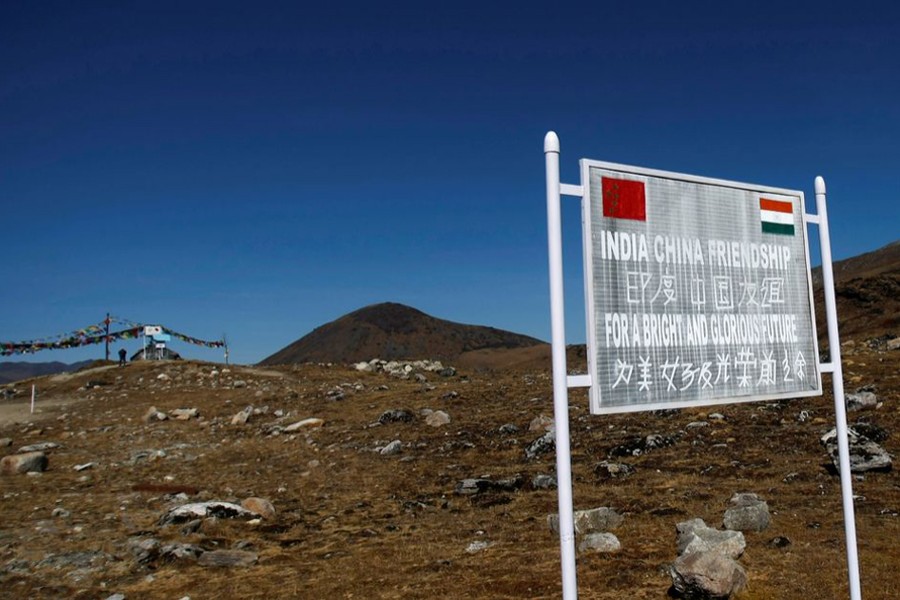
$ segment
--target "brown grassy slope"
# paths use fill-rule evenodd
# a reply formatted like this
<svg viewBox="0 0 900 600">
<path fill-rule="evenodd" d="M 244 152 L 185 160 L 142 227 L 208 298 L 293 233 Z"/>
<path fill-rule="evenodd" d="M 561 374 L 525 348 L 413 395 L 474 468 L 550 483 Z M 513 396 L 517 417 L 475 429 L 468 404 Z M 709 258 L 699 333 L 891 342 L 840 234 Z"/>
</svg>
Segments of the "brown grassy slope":
<svg viewBox="0 0 900 600">
<path fill-rule="evenodd" d="M 858 340 L 886 335 L 895 336 L 900 335 L 900 242 L 895 242 L 878 250 L 838 262 L 833 265 L 840 334 L 843 340 Z M 813 272 L 814 295 L 816 307 L 817 324 L 820 340 L 826 340 L 824 295 L 822 289 L 821 267 L 817 267 Z"/>
<path fill-rule="evenodd" d="M 179 362 L 147 363 L 40 380 L 39 421 L 0 425 L 0 436 L 13 438 L 13 447 L 47 440 L 62 444 L 50 453 L 50 469 L 39 477 L 0 477 L 0 598 L 103 598 L 120 591 L 130 599 L 154 598 L 558 598 L 560 594 L 559 539 L 546 528 L 546 514 L 556 511 L 556 491 L 531 488 L 532 477 L 556 470 L 553 452 L 528 462 L 522 448 L 541 433 L 527 431 L 532 418 L 553 413 L 550 378 L 546 370 L 436 377 L 423 384 L 337 367 L 298 366 L 264 370 Z M 748 549 L 741 560 L 750 578 L 745 600 L 847 597 L 839 480 L 826 469 L 827 458 L 816 440 L 834 420 L 829 398 L 715 407 L 725 420 L 707 420 L 707 409 L 592 417 L 583 396 L 573 391 L 570 411 L 575 508 L 612 506 L 626 516 L 616 533 L 624 550 L 614 555 L 580 554 L 577 562 L 580 599 L 663 599 L 670 582 L 664 567 L 676 557 L 674 524 L 698 516 L 717 527 L 733 492 L 755 491 L 769 502 L 774 522 L 768 531 L 747 534 Z M 864 594 L 870 600 L 894 598 L 900 575 L 894 567 L 900 558 L 900 481 L 896 472 L 871 474 L 854 481 Z M 897 353 L 879 352 L 860 344 L 845 355 L 848 387 L 877 382 L 883 407 L 850 416 L 878 424 L 890 433 L 882 445 L 895 454 L 900 446 L 900 382 L 895 368 Z M 224 519 L 204 521 L 195 532 L 156 525 L 167 508 L 186 501 L 153 489 L 153 485 L 188 486 L 200 490 L 187 498 L 239 501 L 255 494 L 272 500 L 277 516 L 257 525 Z M 246 547 L 260 555 L 258 563 L 248 568 L 205 568 L 188 560 L 139 564 L 126 545 L 130 537 L 194 544 L 205 549 Z M 641 455 L 616 458 L 637 469 L 628 479 L 601 480 L 593 468 L 619 444 L 652 433 L 675 436 L 676 444 Z M 470 477 L 505 478 L 519 474 L 525 483 L 518 491 L 488 493 L 473 499 L 453 493 L 458 481 Z M 166 412 L 181 407 L 198 407 L 203 419 L 144 423 L 140 418 L 151 404 Z M 307 417 L 322 417 L 325 426 L 292 434 L 266 435 L 273 424 L 285 425 Z M 381 412 L 398 407 L 414 413 L 412 422 L 375 425 Z M 60 566 L 58 561 L 77 552 L 103 552 L 92 566 Z M 427 408 L 447 411 L 451 424 L 437 429 L 426 424 L 420 411 Z M 247 405 L 268 409 L 243 425 L 230 425 L 231 416 Z M 398 456 L 382 456 L 374 450 L 398 438 L 404 447 Z M 139 450 L 164 451 L 157 459 L 132 459 Z M 777 535 L 791 539 L 785 549 L 769 544 Z M 497 433 L 506 422 L 519 426 L 519 433 Z M 468 552 L 473 541 L 490 544 L 484 551 Z M 72 467 L 91 461 L 97 466 L 79 473 Z M 52 516 L 56 507 L 69 511 L 69 516 Z M 28 402 L 24 394 L 4 402 Z"/>
<path fill-rule="evenodd" d="M 261 365 L 290 364 L 309 362 L 330 362 L 347 363 L 381 358 L 386 360 L 427 358 L 431 359 L 454 360 L 462 353 L 484 349 L 521 348 L 543 344 L 540 340 L 490 327 L 460 324 L 436 318 L 410 307 L 395 303 L 383 303 L 362 308 L 324 325 L 261 361 Z"/>
</svg>

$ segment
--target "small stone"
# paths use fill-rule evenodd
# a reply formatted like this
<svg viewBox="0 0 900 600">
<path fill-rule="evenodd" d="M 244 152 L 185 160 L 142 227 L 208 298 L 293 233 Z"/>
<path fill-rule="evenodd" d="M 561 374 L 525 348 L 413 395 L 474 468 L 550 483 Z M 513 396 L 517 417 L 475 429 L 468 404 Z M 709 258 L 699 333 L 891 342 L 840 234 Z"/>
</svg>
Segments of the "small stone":
<svg viewBox="0 0 900 600">
<path fill-rule="evenodd" d="M 0 447 L 8 447 L 12 445 L 13 441 L 11 438 L 0 438 Z"/>
<path fill-rule="evenodd" d="M 428 415 L 425 420 L 426 424 L 432 427 L 440 427 L 446 425 L 450 423 L 450 419 L 449 415 L 445 411 L 437 410 Z"/>
<path fill-rule="evenodd" d="M 188 420 L 199 417 L 199 413 L 198 409 L 194 408 L 179 408 L 171 411 L 172 417 L 177 420 Z"/>
<path fill-rule="evenodd" d="M 0 459 L 0 474 L 29 473 L 37 473 L 45 471 L 47 469 L 49 461 L 46 455 L 42 452 L 31 452 L 6 456 Z"/>
<path fill-rule="evenodd" d="M 379 452 L 382 455 L 394 455 L 400 453 L 402 450 L 402 442 L 399 440 L 395 440 L 380 449 Z"/>
<path fill-rule="evenodd" d="M 307 418 L 287 426 L 282 431 L 289 433 L 305 428 L 316 428 L 324 426 L 324 420 L 320 418 Z"/>
<path fill-rule="evenodd" d="M 544 431 L 550 431 L 554 426 L 554 422 L 553 418 L 544 415 L 540 415 L 532 420 L 529 425 L 529 431 L 533 432 Z"/>
<path fill-rule="evenodd" d="M 852 411 L 860 410 L 868 408 L 873 408 L 877 406 L 878 400 L 875 394 L 870 391 L 861 391 L 854 393 L 846 394 L 845 399 L 847 410 Z"/>
<path fill-rule="evenodd" d="M 397 422 L 409 422 L 413 420 L 413 414 L 407 410 L 397 409 L 393 409 L 384 412 L 379 416 L 378 423 L 385 424 Z"/>
<path fill-rule="evenodd" d="M 33 444 L 22 447 L 18 449 L 17 453 L 21 454 L 33 452 L 45 452 L 49 450 L 55 449 L 60 447 L 59 443 L 51 442 L 43 442 L 41 443 Z"/>
<path fill-rule="evenodd" d="M 670 568 L 670 572 L 675 590 L 684 598 L 728 598 L 740 591 L 746 586 L 747 580 L 746 572 L 735 560 L 717 552 L 695 552 L 679 556 Z"/>
<path fill-rule="evenodd" d="M 743 553 L 746 547 L 746 542 L 743 534 L 739 531 L 722 531 L 708 527 L 702 519 L 698 518 L 676 524 L 678 554 L 682 555 L 694 552 L 717 552 L 733 559 L 739 558 Z"/>
<path fill-rule="evenodd" d="M 218 501 L 207 501 L 209 502 L 192 503 L 180 506 L 167 511 L 159 520 L 158 525 L 179 524 L 196 519 L 211 518 L 243 518 L 247 519 L 254 518 L 257 514 L 233 503 Z"/>
<path fill-rule="evenodd" d="M 551 429 L 543 435 L 530 443 L 524 450 L 526 459 L 532 460 L 542 455 L 555 450 L 555 430 Z"/>
<path fill-rule="evenodd" d="M 231 422 L 232 425 L 243 425 L 247 423 L 250 417 L 253 412 L 253 406 L 248 406 L 243 410 L 237 413 L 232 417 Z"/>
<path fill-rule="evenodd" d="M 635 468 L 627 464 L 607 461 L 603 461 L 594 466 L 594 472 L 597 477 L 602 480 L 620 478 L 626 477 L 634 473 Z"/>
<path fill-rule="evenodd" d="M 241 506 L 267 520 L 271 520 L 275 516 L 276 512 L 275 508 L 269 500 L 257 497 L 249 497 L 241 502 Z"/>
<path fill-rule="evenodd" d="M 142 417 L 142 421 L 148 424 L 155 421 L 164 421 L 168 419 L 168 416 L 164 413 L 158 410 L 155 406 L 151 406 Z"/>
<path fill-rule="evenodd" d="M 73 469 L 78 472 L 85 470 L 94 468 L 98 464 L 94 462 L 89 462 L 83 464 L 74 466 Z"/>
<path fill-rule="evenodd" d="M 731 499 L 731 507 L 725 513 L 723 524 L 726 529 L 734 531 L 754 531 L 759 532 L 765 530 L 770 525 L 770 517 L 767 503 L 755 494 L 749 493 L 737 493 Z"/>
<path fill-rule="evenodd" d="M 556 478 L 550 475 L 544 474 L 537 474 L 532 480 L 532 487 L 535 489 L 551 489 L 557 487 L 557 483 Z"/>
<path fill-rule="evenodd" d="M 575 533 L 580 534 L 596 533 L 607 532 L 620 526 L 625 519 L 613 509 L 608 507 L 599 507 L 594 509 L 574 511 L 574 527 Z M 548 516 L 548 523 L 551 530 L 555 533 L 559 533 L 559 518 L 558 514 L 552 514 Z"/>
<path fill-rule="evenodd" d="M 515 424 L 511 423 L 506 423 L 498 429 L 499 433 L 506 435 L 513 435 L 519 433 L 519 428 Z"/>
<path fill-rule="evenodd" d="M 466 549 L 466 553 L 472 554 L 480 552 L 488 548 L 494 544 L 488 541 L 481 540 L 477 540 L 469 544 Z"/>
<path fill-rule="evenodd" d="M 605 533 L 592 533 L 585 536 L 579 544 L 578 550 L 582 552 L 589 550 L 593 550 L 602 553 L 611 553 L 621 550 L 621 544 L 617 537 L 613 534 L 604 532 Z"/>
<path fill-rule="evenodd" d="M 247 382 L 243 380 L 236 380 L 232 383 L 232 387 L 236 389 L 240 388 L 244 388 L 247 387 Z"/>
</svg>

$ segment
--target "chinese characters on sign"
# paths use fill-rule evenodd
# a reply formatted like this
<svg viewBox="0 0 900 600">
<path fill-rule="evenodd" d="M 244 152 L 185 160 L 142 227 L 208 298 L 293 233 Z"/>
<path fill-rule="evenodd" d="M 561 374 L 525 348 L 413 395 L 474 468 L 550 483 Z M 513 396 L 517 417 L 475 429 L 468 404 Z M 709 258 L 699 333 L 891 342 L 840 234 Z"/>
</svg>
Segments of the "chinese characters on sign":
<svg viewBox="0 0 900 600">
<path fill-rule="evenodd" d="M 801 193 L 581 161 L 589 185 L 585 200 L 586 256 L 588 283 L 589 362 L 592 375 L 591 404 L 592 412 L 614 412 L 820 394 L 818 364 Z"/>
</svg>

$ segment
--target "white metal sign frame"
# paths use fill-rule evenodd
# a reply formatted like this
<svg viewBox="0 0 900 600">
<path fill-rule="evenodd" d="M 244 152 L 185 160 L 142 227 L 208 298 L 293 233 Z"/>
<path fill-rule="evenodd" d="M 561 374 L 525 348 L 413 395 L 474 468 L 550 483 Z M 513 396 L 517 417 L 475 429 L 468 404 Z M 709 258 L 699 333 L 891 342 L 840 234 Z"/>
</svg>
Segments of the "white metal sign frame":
<svg viewBox="0 0 900 600">
<path fill-rule="evenodd" d="M 544 141 L 548 234 L 548 248 L 551 318 L 551 341 L 559 515 L 559 527 L 563 596 L 564 600 L 575 600 L 577 596 L 574 520 L 568 404 L 568 387 L 592 387 L 591 375 L 567 375 L 566 356 L 560 195 L 567 195 L 585 198 L 586 192 L 584 185 L 561 184 L 559 176 L 559 158 L 560 148 L 558 136 L 552 131 L 546 134 Z M 817 354 L 814 358 L 820 373 L 831 372 L 835 409 L 850 596 L 851 600 L 861 600 L 861 593 L 849 452 L 849 440 L 844 393 L 829 230 L 828 226 L 825 183 L 821 177 L 816 177 L 815 184 L 817 215 L 802 213 L 802 227 L 805 233 L 808 224 L 818 225 L 830 356 L 831 362 L 820 363 Z M 808 242 L 804 242 L 807 246 L 806 253 L 808 265 Z"/>
</svg>

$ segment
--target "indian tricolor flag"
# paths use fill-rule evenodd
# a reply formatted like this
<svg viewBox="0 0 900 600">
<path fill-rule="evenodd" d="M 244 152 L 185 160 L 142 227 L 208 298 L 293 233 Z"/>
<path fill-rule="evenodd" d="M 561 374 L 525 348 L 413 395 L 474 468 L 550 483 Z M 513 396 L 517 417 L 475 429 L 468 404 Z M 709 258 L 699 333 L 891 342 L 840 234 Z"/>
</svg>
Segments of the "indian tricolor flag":
<svg viewBox="0 0 900 600">
<path fill-rule="evenodd" d="M 790 235 L 794 235 L 795 231 L 793 212 L 793 206 L 791 201 L 776 200 L 764 198 L 760 198 L 760 215 L 763 233 L 768 233 Z"/>
</svg>

